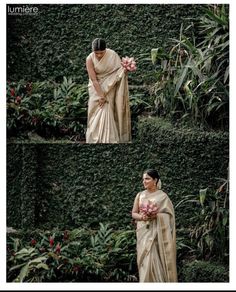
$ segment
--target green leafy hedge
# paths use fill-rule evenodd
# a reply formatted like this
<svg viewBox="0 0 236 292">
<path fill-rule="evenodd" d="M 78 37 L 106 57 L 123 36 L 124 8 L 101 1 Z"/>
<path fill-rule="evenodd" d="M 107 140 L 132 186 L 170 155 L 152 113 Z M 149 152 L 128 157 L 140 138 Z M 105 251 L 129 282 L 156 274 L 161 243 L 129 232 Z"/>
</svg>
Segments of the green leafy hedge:
<svg viewBox="0 0 236 292">
<path fill-rule="evenodd" d="M 184 280 L 184 282 L 229 282 L 229 272 L 227 268 L 221 264 L 216 262 L 206 261 L 200 261 L 196 260 L 194 261 L 186 264 L 182 271 Z"/>
<path fill-rule="evenodd" d="M 96 37 L 102 37 L 106 39 L 109 47 L 115 50 L 122 56 L 133 56 L 137 58 L 150 56 L 151 49 L 157 47 L 168 47 L 169 38 L 178 38 L 181 22 L 185 27 L 192 22 L 196 22 L 199 16 L 204 14 L 199 8 L 207 5 L 194 5 L 136 4 L 63 4 L 49 5 L 33 4 L 28 6 L 38 7 L 38 13 L 34 15 L 13 16 L 8 13 L 7 22 L 7 78 L 15 82 L 21 79 L 32 81 L 55 79 L 62 82 L 63 76 L 71 76 L 80 84 L 87 82 L 87 75 L 85 65 L 86 56 L 91 52 L 91 41 Z M 131 83 L 142 84 L 147 80 L 143 75 L 150 74 L 152 69 L 151 62 L 138 60 L 138 69 L 136 73 L 130 75 Z M 21 6 L 16 4 L 9 7 Z"/>
<path fill-rule="evenodd" d="M 138 191 L 142 190 L 142 173 L 146 168 L 154 167 L 158 169 L 162 180 L 163 190 L 167 192 L 175 205 L 188 195 L 193 194 L 197 197 L 200 188 L 213 187 L 218 187 L 217 178 L 227 178 L 227 173 L 229 149 L 229 138 L 228 133 L 204 132 L 177 128 L 160 119 L 145 118 L 139 122 L 139 140 L 131 144 L 81 144 L 45 143 L 41 144 L 19 143 L 8 143 L 7 148 L 7 225 L 18 228 L 41 227 L 71 227 L 88 226 L 94 228 L 98 226 L 98 222 L 110 223 L 113 228 L 124 228 L 131 223 L 131 211 L 134 198 Z M 176 218 L 177 226 L 188 226 L 194 211 L 191 206 L 187 207 L 176 208 Z"/>
<path fill-rule="evenodd" d="M 162 119 L 156 118 L 144 118 L 139 120 L 138 133 L 138 141 L 142 144 L 143 148 L 148 150 L 151 155 L 154 166 L 157 166 L 163 179 L 165 189 L 175 201 L 176 205 L 181 200 L 187 196 L 195 194 L 197 199 L 199 199 L 199 190 L 208 187 L 215 190 L 221 185 L 220 178 L 226 179 L 229 165 L 229 132 L 203 131 L 198 128 L 175 127 L 170 123 Z M 181 222 L 188 225 L 194 215 L 193 204 L 181 206 L 176 209 L 177 219 L 177 223 Z"/>
</svg>

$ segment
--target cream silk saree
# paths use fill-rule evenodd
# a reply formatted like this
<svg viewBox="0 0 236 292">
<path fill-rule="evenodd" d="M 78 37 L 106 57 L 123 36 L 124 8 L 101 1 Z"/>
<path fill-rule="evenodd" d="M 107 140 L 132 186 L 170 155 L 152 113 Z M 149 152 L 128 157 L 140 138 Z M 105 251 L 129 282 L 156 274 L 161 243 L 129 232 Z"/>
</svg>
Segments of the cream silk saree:
<svg viewBox="0 0 236 292">
<path fill-rule="evenodd" d="M 156 219 L 149 221 L 149 228 L 147 228 L 147 222 L 138 220 L 136 233 L 137 237 L 137 261 L 139 273 L 139 282 L 177 282 L 176 257 L 176 245 L 175 222 L 175 218 L 173 206 L 167 194 L 161 190 L 157 190 L 156 192 L 148 194 L 144 191 L 138 194 L 139 198 L 139 205 L 148 200 L 160 206 L 160 208 Z"/>
<path fill-rule="evenodd" d="M 93 52 L 90 55 L 92 59 L 97 77 L 102 89 L 106 96 L 106 102 L 101 109 L 98 104 L 99 96 L 98 96 L 91 80 L 89 80 L 88 89 L 89 93 L 88 110 L 88 117 L 86 137 L 86 143 L 123 143 L 131 141 L 131 123 L 129 101 L 128 82 L 128 78 L 121 64 L 120 58 L 116 52 L 107 48 L 105 54 L 100 61 L 98 60 Z"/>
</svg>

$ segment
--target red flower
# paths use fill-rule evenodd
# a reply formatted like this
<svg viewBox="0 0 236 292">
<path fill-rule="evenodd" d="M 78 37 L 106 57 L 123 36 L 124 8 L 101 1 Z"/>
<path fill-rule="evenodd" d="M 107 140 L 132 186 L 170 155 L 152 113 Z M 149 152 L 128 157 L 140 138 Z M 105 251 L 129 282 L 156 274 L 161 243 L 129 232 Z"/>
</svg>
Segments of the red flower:
<svg viewBox="0 0 236 292">
<path fill-rule="evenodd" d="M 64 231 L 63 240 L 65 241 L 69 239 L 69 235 L 68 230 L 66 230 Z"/>
<path fill-rule="evenodd" d="M 55 251 L 56 253 L 60 253 L 61 251 L 61 247 L 59 243 L 56 245 Z"/>
<path fill-rule="evenodd" d="M 42 253 L 46 251 L 44 247 L 40 247 L 42 248 L 39 248 L 39 251 Z"/>
<path fill-rule="evenodd" d="M 54 244 L 54 239 L 51 235 L 49 238 L 49 243 L 51 248 Z"/>
<path fill-rule="evenodd" d="M 11 88 L 10 91 L 11 96 L 15 96 L 15 92 L 14 88 Z"/>
<path fill-rule="evenodd" d="M 35 127 L 36 126 L 38 122 L 38 118 L 36 117 L 32 117 L 32 123 Z"/>
<path fill-rule="evenodd" d="M 34 239 L 31 240 L 31 245 L 34 245 L 32 246 L 36 245 L 37 241 Z"/>
<path fill-rule="evenodd" d="M 79 271 L 81 269 L 79 265 L 74 265 L 73 268 L 73 272 L 75 272 L 75 273 Z"/>
<path fill-rule="evenodd" d="M 32 91 L 32 82 L 28 82 L 30 83 L 27 83 L 26 88 L 27 91 L 30 95 Z"/>
<path fill-rule="evenodd" d="M 15 103 L 19 104 L 21 101 L 21 97 L 19 96 L 18 95 L 15 99 Z"/>
</svg>

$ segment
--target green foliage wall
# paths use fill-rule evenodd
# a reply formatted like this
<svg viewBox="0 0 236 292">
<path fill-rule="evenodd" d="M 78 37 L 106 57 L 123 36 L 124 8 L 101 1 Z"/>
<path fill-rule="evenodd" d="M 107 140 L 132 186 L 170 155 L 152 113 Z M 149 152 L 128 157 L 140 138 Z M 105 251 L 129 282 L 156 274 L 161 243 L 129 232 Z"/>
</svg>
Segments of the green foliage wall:
<svg viewBox="0 0 236 292">
<path fill-rule="evenodd" d="M 195 261 L 185 264 L 185 266 L 183 270 L 183 274 L 184 282 L 196 282 L 201 283 L 208 282 L 229 282 L 229 273 L 228 269 L 219 263 L 215 263 L 210 261 L 199 261 L 195 260 Z"/>
<path fill-rule="evenodd" d="M 46 144 L 9 143 L 7 147 L 8 151 L 7 182 L 8 191 L 7 222 L 8 226 L 29 228 L 33 225 L 41 228 L 64 227 L 71 228 L 83 226 L 97 227 L 99 222 L 106 223 L 110 222 L 114 228 L 124 228 L 131 223 L 131 211 L 135 195 L 142 189 L 142 173 L 146 168 L 154 167 L 159 170 L 162 182 L 162 189 L 167 192 L 175 205 L 187 195 L 194 194 L 198 195 L 199 189 L 211 186 L 215 188 L 220 187 L 216 178 L 227 178 L 227 172 L 229 151 L 228 146 L 229 138 L 227 133 L 204 132 L 175 128 L 162 120 L 148 118 L 140 121 L 139 134 L 140 141 L 132 144 L 120 144 L 116 145 L 108 144 Z M 176 218 L 177 226 L 188 225 L 188 220 L 193 214 L 193 210 L 185 208 L 176 208 Z"/>
<path fill-rule="evenodd" d="M 105 38 L 109 47 L 117 51 L 120 56 L 133 56 L 138 59 L 142 53 L 145 57 L 150 56 L 150 50 L 155 47 L 168 47 L 169 37 L 178 38 L 181 22 L 186 26 L 191 22 L 195 22 L 202 13 L 199 8 L 206 5 L 179 4 L 175 5 L 157 4 L 83 4 L 76 5 L 72 4 L 41 5 L 37 4 L 31 6 L 38 8 L 38 13 L 34 15 L 13 16 L 8 14 L 7 25 L 7 78 L 14 81 L 22 79 L 33 81 L 51 79 L 61 81 L 63 76 L 72 77 L 80 83 L 87 82 L 87 75 L 85 65 L 86 56 L 91 52 L 91 42 L 96 36 Z M 146 81 L 143 75 L 147 75 L 152 67 L 150 61 L 138 62 L 138 71 L 130 75 L 131 83 L 142 84 Z"/>
<path fill-rule="evenodd" d="M 207 187 L 211 188 L 215 191 L 221 184 L 220 178 L 227 179 L 227 175 L 229 164 L 229 133 L 221 131 L 217 132 L 213 131 L 202 131 L 197 128 L 181 128 L 175 127 L 169 123 L 157 118 L 146 118 L 139 121 L 138 138 L 143 147 L 149 150 L 152 154 L 153 159 L 160 170 L 162 177 L 164 177 L 165 189 L 169 193 L 174 197 L 176 203 L 180 201 L 186 195 L 196 194 L 196 199 L 198 199 L 199 190 Z M 184 220 L 180 221 L 185 223 L 194 216 L 190 204 L 182 206 L 176 210 L 177 216 L 182 217 L 184 212 Z"/>
<path fill-rule="evenodd" d="M 22 219 L 21 212 L 22 201 L 21 190 L 21 184 L 23 173 L 22 163 L 23 161 L 23 148 L 21 144 L 15 144 L 7 148 L 7 218 L 10 218 L 10 221 L 13 226 L 21 226 L 21 217 Z M 28 148 L 30 148 L 30 144 L 29 146 Z"/>
</svg>

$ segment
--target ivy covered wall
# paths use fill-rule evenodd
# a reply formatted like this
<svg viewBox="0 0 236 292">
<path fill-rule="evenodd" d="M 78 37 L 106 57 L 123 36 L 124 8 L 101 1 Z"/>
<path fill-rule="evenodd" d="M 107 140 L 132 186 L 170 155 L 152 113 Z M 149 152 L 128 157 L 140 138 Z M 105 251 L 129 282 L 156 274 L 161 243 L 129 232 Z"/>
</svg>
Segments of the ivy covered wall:
<svg viewBox="0 0 236 292">
<path fill-rule="evenodd" d="M 144 61 L 139 59 L 150 57 L 151 49 L 157 47 L 168 47 L 169 38 L 178 38 L 181 22 L 186 27 L 191 22 L 196 22 L 203 13 L 200 8 L 207 5 L 185 4 L 76 4 L 30 4 L 29 7 L 38 7 L 38 13 L 34 15 L 10 15 L 8 12 L 7 23 L 7 79 L 14 81 L 22 79 L 32 81 L 52 80 L 61 81 L 63 76 L 72 77 L 79 83 L 87 83 L 87 75 L 85 65 L 86 56 L 91 52 L 91 42 L 96 37 L 102 37 L 106 39 L 108 46 L 116 51 L 121 56 L 134 56 L 138 61 L 138 70 L 129 76 L 131 83 L 142 84 L 150 80 L 152 66 L 149 60 Z M 15 4 L 9 7 L 19 6 Z"/>
<path fill-rule="evenodd" d="M 114 145 L 110 144 L 73 144 L 45 143 L 41 144 L 9 143 L 7 147 L 7 225 L 18 228 L 45 227 L 75 228 L 81 226 L 97 227 L 100 221 L 104 223 L 110 222 L 114 228 L 123 228 L 131 223 L 131 211 L 135 196 L 142 188 L 142 174 L 145 169 L 152 167 L 159 169 L 162 182 L 162 189 L 168 193 L 175 206 L 187 195 L 196 194 L 196 199 L 200 188 L 213 187 L 214 190 L 220 186 L 217 178 L 227 178 L 227 173 L 229 153 L 229 133 L 202 132 L 198 131 L 174 128 L 169 124 L 158 119 L 147 119 L 140 121 L 139 132 L 140 143 Z M 188 218 L 192 218 L 193 210 L 185 206 L 176 209 L 176 222 L 178 226 L 188 226 Z"/>
</svg>

